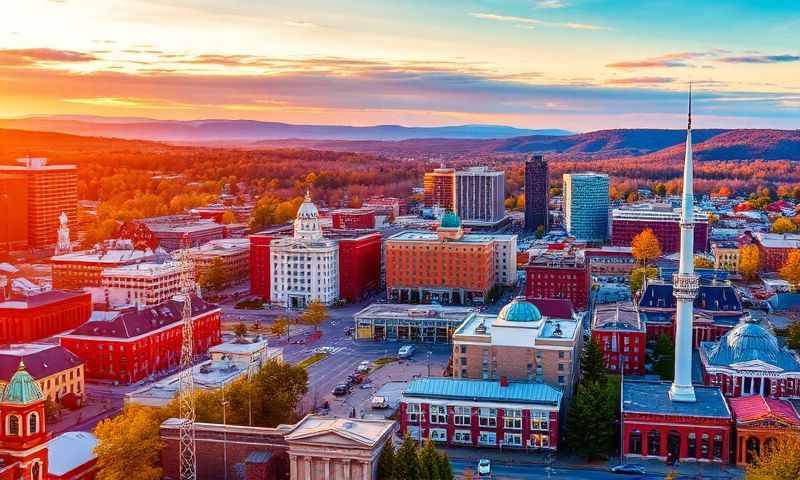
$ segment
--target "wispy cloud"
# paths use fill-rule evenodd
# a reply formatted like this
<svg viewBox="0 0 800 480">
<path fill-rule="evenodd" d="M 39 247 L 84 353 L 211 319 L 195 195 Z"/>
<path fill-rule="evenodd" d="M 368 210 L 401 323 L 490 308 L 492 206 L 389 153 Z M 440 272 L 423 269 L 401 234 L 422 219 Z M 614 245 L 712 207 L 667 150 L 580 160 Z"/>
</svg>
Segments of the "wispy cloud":
<svg viewBox="0 0 800 480">
<path fill-rule="evenodd" d="M 535 0 L 535 7 L 543 9 L 554 9 L 563 8 L 569 5 L 568 3 L 560 0 Z"/>
<path fill-rule="evenodd" d="M 314 29 L 320 26 L 312 22 L 302 21 L 288 20 L 283 22 L 286 26 L 301 28 Z"/>
<path fill-rule="evenodd" d="M 611 28 L 597 25 L 573 22 L 567 22 L 563 23 L 547 21 L 530 17 L 514 16 L 493 13 L 477 12 L 471 12 L 469 15 L 476 18 L 493 21 L 514 23 L 522 25 L 533 26 L 539 26 L 583 30 L 611 30 Z"/>
<path fill-rule="evenodd" d="M 31 49 L 10 49 L 0 50 L 0 65 L 7 66 L 19 66 L 34 65 L 40 63 L 81 62 L 86 62 L 98 59 L 90 54 L 66 50 L 59 50 L 47 48 L 33 48 Z"/>
<path fill-rule="evenodd" d="M 800 62 L 800 56 L 789 54 L 767 54 L 757 51 L 746 51 L 739 56 L 729 50 L 721 49 L 713 49 L 703 52 L 683 52 L 669 53 L 659 56 L 629 61 L 622 61 L 605 65 L 610 68 L 634 69 L 645 68 L 665 68 L 695 66 L 700 66 L 704 68 L 714 68 L 708 62 L 714 62 L 734 64 L 762 64 Z M 689 62 L 693 60 L 698 61 L 705 61 L 705 65 L 696 65 Z"/>
<path fill-rule="evenodd" d="M 687 61 L 709 55 L 705 52 L 677 52 L 673 53 L 669 53 L 655 57 L 629 61 L 622 61 L 605 65 L 610 68 L 636 69 L 637 68 L 661 68 L 684 67 L 688 66 Z"/>
<path fill-rule="evenodd" d="M 640 77 L 618 78 L 606 80 L 605 83 L 615 85 L 629 85 L 660 84 L 671 83 L 675 81 L 675 79 L 670 77 L 661 77 L 649 76 L 647 77 Z"/>
<path fill-rule="evenodd" d="M 772 55 L 754 54 L 756 55 L 732 56 L 719 58 L 717 61 L 725 63 L 751 63 L 758 64 L 781 63 L 796 62 L 800 61 L 800 56 L 787 54 L 776 55 Z"/>
</svg>

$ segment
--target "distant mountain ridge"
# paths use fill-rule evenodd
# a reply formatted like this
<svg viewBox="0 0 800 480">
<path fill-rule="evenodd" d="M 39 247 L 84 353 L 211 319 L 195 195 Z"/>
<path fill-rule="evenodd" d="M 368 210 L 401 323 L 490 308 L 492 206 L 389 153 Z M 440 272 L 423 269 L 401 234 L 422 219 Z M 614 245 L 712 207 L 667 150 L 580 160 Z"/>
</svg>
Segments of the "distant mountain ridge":
<svg viewBox="0 0 800 480">
<path fill-rule="evenodd" d="M 333 125 L 302 125 L 274 122 L 214 119 L 185 121 L 171 120 L 157 120 L 141 118 L 121 118 L 68 115 L 64 116 L 36 116 L 24 118 L 0 120 L 0 128 L 42 131 L 82 135 L 175 142 L 250 141 L 283 139 L 348 140 L 398 140 L 422 138 L 485 139 L 507 138 L 528 135 L 568 135 L 573 132 L 557 129 L 532 130 L 498 125 L 466 125 L 431 127 L 409 127 L 397 125 L 357 126 Z"/>
</svg>

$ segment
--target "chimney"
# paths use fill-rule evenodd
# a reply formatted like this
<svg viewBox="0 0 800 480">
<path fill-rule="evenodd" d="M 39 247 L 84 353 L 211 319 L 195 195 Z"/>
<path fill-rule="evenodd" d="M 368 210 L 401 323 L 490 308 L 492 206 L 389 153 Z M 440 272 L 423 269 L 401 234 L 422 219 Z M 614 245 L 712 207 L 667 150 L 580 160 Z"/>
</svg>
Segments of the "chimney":
<svg viewBox="0 0 800 480">
<path fill-rule="evenodd" d="M 500 381 L 499 383 L 501 387 L 508 387 L 509 384 L 508 377 L 504 375 L 500 377 Z"/>
</svg>

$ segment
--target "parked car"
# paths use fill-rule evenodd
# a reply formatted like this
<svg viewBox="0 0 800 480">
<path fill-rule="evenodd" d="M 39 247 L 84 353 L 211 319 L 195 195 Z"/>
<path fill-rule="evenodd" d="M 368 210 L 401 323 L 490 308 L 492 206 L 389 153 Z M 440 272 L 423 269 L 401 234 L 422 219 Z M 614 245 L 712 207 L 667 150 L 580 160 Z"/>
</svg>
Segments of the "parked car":
<svg viewBox="0 0 800 480">
<path fill-rule="evenodd" d="M 389 407 L 388 401 L 387 401 L 386 397 L 382 396 L 373 396 L 371 400 L 371 408 L 376 409 L 384 409 Z"/>
<path fill-rule="evenodd" d="M 646 474 L 646 470 L 643 466 L 634 464 L 622 464 L 611 467 L 610 471 L 614 473 L 621 474 L 631 474 L 642 475 Z"/>
<path fill-rule="evenodd" d="M 302 339 L 298 339 L 291 341 L 291 344 L 297 344 L 299 345 L 304 344 L 306 343 L 304 339 L 300 338 Z"/>
<path fill-rule="evenodd" d="M 364 376 L 358 373 L 347 376 L 349 377 L 348 378 L 348 383 L 353 384 L 359 384 L 363 382 L 364 378 Z"/>
<path fill-rule="evenodd" d="M 360 373 L 365 373 L 369 371 L 370 367 L 370 363 L 367 361 L 363 361 L 357 366 L 356 371 Z"/>
<path fill-rule="evenodd" d="M 347 395 L 350 391 L 350 386 L 346 384 L 339 384 L 334 387 L 334 388 L 332 392 L 333 395 L 338 396 L 342 396 Z"/>
<path fill-rule="evenodd" d="M 479 459 L 477 469 L 479 477 L 491 477 L 491 463 L 489 459 Z"/>
<path fill-rule="evenodd" d="M 414 346 L 412 345 L 403 345 L 398 351 L 398 357 L 401 358 L 408 358 L 412 357 L 416 350 Z"/>
</svg>

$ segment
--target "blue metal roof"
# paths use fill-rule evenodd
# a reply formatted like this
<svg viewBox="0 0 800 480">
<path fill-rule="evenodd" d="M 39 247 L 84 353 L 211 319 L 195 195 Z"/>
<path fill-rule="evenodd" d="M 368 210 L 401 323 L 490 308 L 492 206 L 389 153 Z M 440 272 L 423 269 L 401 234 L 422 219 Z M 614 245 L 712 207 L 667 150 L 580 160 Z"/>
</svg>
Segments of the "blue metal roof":
<svg viewBox="0 0 800 480">
<path fill-rule="evenodd" d="M 525 297 L 517 297 L 501 309 L 498 315 L 498 320 L 504 320 L 510 322 L 535 322 L 541 320 L 542 316 L 538 308 L 533 304 L 525 300 Z"/>
<path fill-rule="evenodd" d="M 623 387 L 623 404 L 622 409 L 623 413 L 640 413 L 662 415 L 706 417 L 730 419 L 731 415 L 720 389 L 715 387 L 693 386 L 697 402 L 673 402 L 669 396 L 670 382 L 635 381 L 625 379 Z"/>
<path fill-rule="evenodd" d="M 490 401 L 558 406 L 563 395 L 561 391 L 546 384 L 534 383 L 510 382 L 505 388 L 495 381 L 470 380 L 436 377 L 413 379 L 404 392 L 405 397 L 414 397 L 433 398 L 453 400 Z"/>
<path fill-rule="evenodd" d="M 756 321 L 744 321 L 722 336 L 718 342 L 702 342 L 701 346 L 710 365 L 727 366 L 733 364 L 758 360 L 780 368 L 786 371 L 800 371 L 800 361 L 791 351 L 781 346 L 774 335 Z"/>
</svg>

